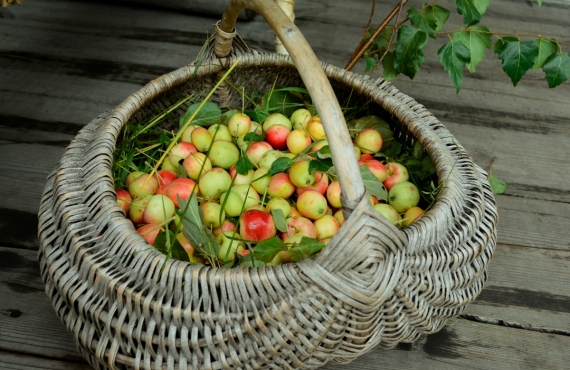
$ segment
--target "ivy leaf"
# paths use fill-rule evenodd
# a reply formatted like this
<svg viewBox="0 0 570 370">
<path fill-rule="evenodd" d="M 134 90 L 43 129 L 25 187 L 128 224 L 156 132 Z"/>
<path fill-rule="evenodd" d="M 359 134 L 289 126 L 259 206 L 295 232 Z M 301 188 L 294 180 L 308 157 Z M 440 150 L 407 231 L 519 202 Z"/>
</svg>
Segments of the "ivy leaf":
<svg viewBox="0 0 570 370">
<path fill-rule="evenodd" d="M 554 42 L 547 39 L 541 38 L 537 40 L 539 52 L 532 69 L 535 70 L 542 68 L 547 58 L 556 53 L 558 49 L 558 45 Z"/>
<path fill-rule="evenodd" d="M 499 51 L 506 43 L 514 41 L 519 41 L 519 38 L 517 37 L 509 36 L 505 36 L 505 37 L 498 39 L 495 44 L 494 49 L 494 53 L 497 54 L 498 54 Z"/>
<path fill-rule="evenodd" d="M 488 179 L 492 189 L 494 195 L 495 194 L 503 194 L 509 185 L 505 182 L 491 175 L 489 175 Z"/>
<path fill-rule="evenodd" d="M 310 160 L 309 165 L 308 172 L 311 173 L 314 171 L 321 172 L 327 172 L 334 165 L 332 159 L 333 158 L 316 158 L 318 159 Z"/>
<path fill-rule="evenodd" d="M 430 15 L 436 22 L 436 26 L 435 31 L 440 31 L 443 27 L 450 15 L 450 12 L 446 9 L 438 5 L 433 5 L 425 6 L 428 4 L 423 4 L 423 8 L 422 13 L 426 13 Z"/>
<path fill-rule="evenodd" d="M 241 175 L 246 175 L 250 172 L 249 171 L 253 169 L 253 165 L 251 161 L 245 156 L 240 156 L 236 164 L 236 171 Z"/>
<path fill-rule="evenodd" d="M 292 166 L 293 162 L 291 158 L 287 157 L 282 157 L 277 159 L 273 162 L 271 167 L 268 172 L 269 176 L 272 176 L 278 173 L 281 173 L 286 171 Z"/>
<path fill-rule="evenodd" d="M 387 191 L 383 184 L 376 177 L 370 170 L 366 165 L 360 165 L 359 167 L 364 185 L 370 194 L 374 196 L 379 200 L 383 200 L 387 202 Z"/>
<path fill-rule="evenodd" d="M 399 30 L 397 39 L 394 64 L 395 70 L 413 79 L 415 75 L 420 69 L 421 63 L 425 61 L 425 58 L 422 50 L 428 42 L 428 35 L 423 31 L 408 25 L 403 25 Z"/>
<path fill-rule="evenodd" d="M 416 27 L 422 30 L 431 37 L 435 38 L 435 34 L 437 25 L 436 19 L 429 12 L 419 11 L 413 6 L 407 10 L 407 15 L 410 19 L 411 23 Z"/>
<path fill-rule="evenodd" d="M 455 85 L 456 87 L 456 93 L 459 93 L 462 83 L 462 71 L 465 66 L 470 60 L 469 50 L 462 44 L 452 40 L 437 51 L 440 58 L 441 63 Z"/>
<path fill-rule="evenodd" d="M 470 0 L 474 3 L 475 7 L 480 14 L 483 15 L 490 4 L 490 0 Z"/>
<path fill-rule="evenodd" d="M 457 6 L 457 10 L 460 15 L 464 15 L 464 20 L 463 22 L 469 26 L 480 22 L 481 18 L 481 14 L 478 10 L 474 3 L 470 0 L 455 0 L 456 6 Z"/>
<path fill-rule="evenodd" d="M 470 54 L 470 62 L 467 63 L 467 67 L 471 73 L 476 72 L 476 67 L 483 58 L 484 57 L 485 49 L 490 49 L 492 45 L 491 34 L 479 32 L 472 32 L 477 31 L 489 32 L 488 28 L 481 26 L 468 27 L 463 31 L 454 33 L 452 40 L 456 43 L 459 42 L 469 50 Z"/>
<path fill-rule="evenodd" d="M 169 253 L 172 257 L 181 261 L 185 261 L 189 262 L 189 258 L 188 254 L 184 249 L 178 240 L 173 232 L 169 230 L 167 231 L 162 230 L 156 235 L 154 246 L 158 250 L 164 254 L 169 255 Z M 168 243 L 166 232 L 170 233 L 168 236 L 170 242 L 170 246 Z"/>
<path fill-rule="evenodd" d="M 271 215 L 272 213 L 274 223 L 277 229 L 278 230 L 282 232 L 288 232 L 288 227 L 285 216 L 282 210 L 280 209 L 271 209 Z"/>
<path fill-rule="evenodd" d="M 365 64 L 365 73 L 367 73 L 373 71 L 377 64 L 377 59 L 371 56 L 364 56 Z"/>
<path fill-rule="evenodd" d="M 383 78 L 387 81 L 391 81 L 396 78 L 399 73 L 394 67 L 394 53 L 395 52 L 391 51 L 385 54 L 383 61 L 382 59 L 383 71 Z"/>
<path fill-rule="evenodd" d="M 570 56 L 568 52 L 563 52 L 552 55 L 548 58 L 546 60 L 543 67 L 543 71 L 545 72 L 545 76 L 548 82 L 549 87 L 553 88 L 561 84 L 567 80 L 570 76 Z"/>
<path fill-rule="evenodd" d="M 296 262 L 311 257 L 320 251 L 325 245 L 324 243 L 320 242 L 315 239 L 303 236 L 298 246 L 295 246 L 289 249 L 289 253 L 291 256 L 291 261 Z"/>
<path fill-rule="evenodd" d="M 389 41 L 393 30 L 393 25 L 386 25 L 384 28 L 374 40 L 372 47 L 371 45 L 372 50 L 378 50 L 385 49 L 388 44 Z M 371 29 L 370 31 L 369 29 L 368 39 L 372 36 L 375 31 L 375 29 Z"/>
<path fill-rule="evenodd" d="M 521 42 L 517 40 L 508 42 L 501 47 L 498 54 L 499 59 L 501 59 L 504 72 L 511 78 L 511 79 L 515 87 L 525 73 L 533 66 L 538 55 L 538 45 L 537 40 L 530 40 Z"/>
<path fill-rule="evenodd" d="M 262 261 L 266 263 L 271 262 L 277 253 L 281 251 L 287 251 L 288 249 L 286 244 L 280 239 L 276 237 L 271 237 L 273 238 L 266 239 L 259 243 L 253 248 L 253 252 L 256 260 Z"/>
<path fill-rule="evenodd" d="M 202 103 L 196 103 L 191 105 L 183 116 L 179 120 L 180 127 L 187 123 L 194 113 L 197 112 L 192 122 L 192 124 L 200 126 L 208 126 L 219 122 L 222 116 L 222 112 L 218 105 L 212 102 L 206 102 L 198 112 L 198 109 Z"/>
</svg>

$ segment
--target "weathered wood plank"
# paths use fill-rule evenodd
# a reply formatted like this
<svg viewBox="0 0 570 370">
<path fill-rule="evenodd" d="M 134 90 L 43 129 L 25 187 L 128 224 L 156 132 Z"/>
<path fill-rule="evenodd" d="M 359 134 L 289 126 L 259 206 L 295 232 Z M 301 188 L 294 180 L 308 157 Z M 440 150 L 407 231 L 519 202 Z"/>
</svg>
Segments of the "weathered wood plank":
<svg viewBox="0 0 570 370">
<path fill-rule="evenodd" d="M 66 361 L 28 355 L 24 355 L 15 353 L 2 351 L 0 349 L 0 368 L 4 370 L 28 370 L 32 369 L 43 370 L 92 370 L 93 368 L 85 361 L 74 359 L 74 361 Z"/>
</svg>

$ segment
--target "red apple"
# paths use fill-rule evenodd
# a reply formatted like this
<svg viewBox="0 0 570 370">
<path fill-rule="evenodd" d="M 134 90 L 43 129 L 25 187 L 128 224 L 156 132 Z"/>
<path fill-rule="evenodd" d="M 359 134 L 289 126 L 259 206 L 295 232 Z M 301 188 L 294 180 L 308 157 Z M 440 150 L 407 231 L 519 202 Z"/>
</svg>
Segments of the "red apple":
<svg viewBox="0 0 570 370">
<path fill-rule="evenodd" d="M 341 208 L 342 204 L 340 198 L 341 190 L 340 183 L 337 181 L 333 181 L 329 186 L 326 193 L 327 198 L 330 205 L 336 208 Z"/>
<path fill-rule="evenodd" d="M 316 234 L 317 235 L 315 226 L 312 221 L 307 218 L 300 216 L 296 216 L 285 219 L 287 223 L 289 232 L 285 232 L 281 233 L 281 239 L 284 240 L 290 236 L 299 235 L 306 236 L 312 238 L 316 238 Z"/>
<path fill-rule="evenodd" d="M 316 220 L 324 216 L 328 209 L 327 200 L 323 195 L 316 191 L 312 190 L 308 190 L 299 195 L 297 201 L 296 205 L 298 210 L 303 216 L 312 220 Z"/>
<path fill-rule="evenodd" d="M 115 189 L 115 190 L 117 197 L 117 202 L 126 214 L 128 213 L 130 205 L 132 201 L 132 197 L 130 196 L 129 192 L 123 189 Z"/>
<path fill-rule="evenodd" d="M 329 186 L 329 179 L 328 175 L 319 172 L 315 172 L 315 181 L 312 185 L 305 187 L 298 187 L 296 190 L 296 194 L 299 195 L 305 191 L 310 190 L 314 190 L 324 195 L 326 192 Z"/>
<path fill-rule="evenodd" d="M 261 142 L 255 142 L 250 145 L 246 152 L 246 155 L 256 167 L 258 167 L 258 163 L 264 154 L 268 151 L 273 150 L 273 148 L 268 142 L 263 141 Z"/>
<path fill-rule="evenodd" d="M 272 237 L 276 235 L 277 231 L 272 215 L 269 213 L 257 210 L 247 210 L 240 216 L 240 234 L 243 239 L 250 241 L 261 241 Z"/>
<path fill-rule="evenodd" d="M 373 160 L 368 160 L 365 164 L 372 173 L 380 182 L 384 182 L 387 179 L 388 175 L 388 170 L 384 164 L 378 160 L 372 159 Z"/>
<path fill-rule="evenodd" d="M 158 226 L 158 225 L 151 224 L 147 224 L 138 228 L 137 231 L 150 245 L 154 246 L 155 242 L 155 240 L 159 232 L 164 229 Z"/>
<path fill-rule="evenodd" d="M 177 208 L 181 208 L 179 207 L 177 195 L 183 200 L 189 199 L 192 192 L 197 194 L 199 190 L 198 186 L 193 180 L 186 178 L 179 178 L 170 183 L 166 189 L 166 195 L 174 204 Z"/>
<path fill-rule="evenodd" d="M 129 184 L 128 189 L 129 193 L 133 198 L 142 195 L 154 195 L 158 187 L 158 181 L 153 177 L 147 174 L 143 174 L 134 180 Z"/>
<path fill-rule="evenodd" d="M 170 170 L 166 170 L 162 169 L 164 170 L 160 170 L 155 174 L 155 178 L 157 179 L 159 185 L 159 189 L 165 189 L 162 191 L 165 191 L 166 186 L 178 178 L 178 177 L 175 172 L 174 172 Z M 158 194 L 159 190 L 157 190 Z"/>
<path fill-rule="evenodd" d="M 173 166 L 177 168 L 179 165 L 180 160 L 184 159 L 192 153 L 196 153 L 197 151 L 196 147 L 192 143 L 184 142 L 180 142 L 173 147 L 169 153 L 169 160 Z"/>
<path fill-rule="evenodd" d="M 283 150 L 287 149 L 287 138 L 291 131 L 287 126 L 280 124 L 276 124 L 271 126 L 267 129 L 265 140 L 267 142 L 275 149 L 279 150 Z"/>
<path fill-rule="evenodd" d="M 291 181 L 287 173 L 279 173 L 272 176 L 270 180 L 268 185 L 267 192 L 271 197 L 275 197 L 284 199 L 288 199 L 295 191 L 295 185 Z"/>
<path fill-rule="evenodd" d="M 402 182 L 408 181 L 409 177 L 408 171 L 407 171 L 406 167 L 398 163 L 388 163 L 388 168 L 387 175 L 388 175 L 386 179 L 383 183 L 387 190 L 389 190 L 396 184 Z"/>
</svg>

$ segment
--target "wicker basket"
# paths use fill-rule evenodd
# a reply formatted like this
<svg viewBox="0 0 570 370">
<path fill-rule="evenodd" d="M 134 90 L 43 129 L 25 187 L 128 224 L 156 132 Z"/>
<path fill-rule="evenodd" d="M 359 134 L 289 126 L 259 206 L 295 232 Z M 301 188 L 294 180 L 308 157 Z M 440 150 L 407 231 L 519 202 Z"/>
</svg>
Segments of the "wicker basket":
<svg viewBox="0 0 570 370">
<path fill-rule="evenodd" d="M 487 265 L 495 249 L 497 216 L 494 198 L 484 172 L 472 160 L 444 126 L 422 106 L 381 79 L 376 81 L 317 61 L 297 29 L 270 0 L 252 1 L 232 0 L 217 31 L 209 56 L 200 66 L 192 64 L 154 80 L 112 111 L 91 121 L 70 144 L 47 183 L 40 208 L 39 223 L 41 273 L 54 309 L 76 341 L 80 351 L 96 369 L 143 369 L 316 368 L 326 363 L 347 363 L 375 347 L 390 348 L 400 342 L 410 342 L 442 328 L 447 319 L 458 315 L 480 293 L 487 276 Z M 126 122 L 139 120 L 193 92 L 209 91 L 225 70 L 239 60 L 230 80 L 248 92 L 267 90 L 276 80 L 279 86 L 307 86 L 323 121 L 341 183 L 346 223 L 317 258 L 275 267 L 219 269 L 169 259 L 159 283 L 158 278 L 165 256 L 147 245 L 117 204 L 111 170 L 116 140 Z M 432 208 L 418 221 L 400 231 L 372 209 L 362 183 L 346 126 L 334 94 L 342 96 L 351 92 L 358 102 L 371 102 L 380 115 L 388 116 L 397 137 L 410 143 L 418 139 L 435 162 L 439 181 L 446 184 Z M 265 17 L 290 52 L 295 65 L 282 56 L 252 52 L 232 31 L 238 11 L 247 5 Z M 221 87 L 213 99 L 223 106 L 242 101 L 229 86 Z M 187 107 L 179 107 L 180 116 Z"/>
</svg>

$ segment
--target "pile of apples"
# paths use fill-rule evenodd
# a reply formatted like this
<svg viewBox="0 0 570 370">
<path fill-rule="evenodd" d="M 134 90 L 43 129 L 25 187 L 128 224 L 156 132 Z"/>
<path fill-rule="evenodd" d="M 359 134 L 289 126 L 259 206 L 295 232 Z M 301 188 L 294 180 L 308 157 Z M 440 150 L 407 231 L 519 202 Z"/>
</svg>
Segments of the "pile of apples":
<svg viewBox="0 0 570 370">
<path fill-rule="evenodd" d="M 192 195 L 196 197 L 203 216 L 203 222 L 220 244 L 218 258 L 223 264 L 232 261 L 236 255 L 245 256 L 251 251 L 246 246 L 274 237 L 279 237 L 288 245 L 299 243 L 303 237 L 313 238 L 325 244 L 337 233 L 344 221 L 340 196 L 341 190 L 333 172 L 309 172 L 310 161 L 315 160 L 322 149 L 328 145 L 322 123 L 318 116 L 313 117 L 307 109 L 298 109 L 289 117 L 277 112 L 266 117 L 261 124 L 251 120 L 248 115 L 237 111 L 225 124 L 218 123 L 206 126 L 189 125 L 181 134 L 181 141 L 174 145 L 158 171 L 152 175 L 136 171 L 127 176 L 124 189 L 116 189 L 118 203 L 148 243 L 153 245 L 159 232 L 177 225 L 180 230 L 180 200 L 188 200 Z M 407 169 L 399 163 L 385 163 L 375 158 L 384 143 L 380 132 L 371 127 L 357 133 L 354 140 L 354 148 L 359 164 L 367 167 L 388 191 L 387 204 L 371 195 L 372 207 L 398 227 L 407 226 L 425 212 L 419 207 L 420 195 L 416 186 L 410 182 Z M 192 262 L 205 262 L 183 232 L 175 235 Z M 291 158 L 292 165 L 284 172 L 274 173 L 270 170 L 275 161 L 284 157 Z M 254 166 L 244 174 L 239 173 L 236 166 L 243 155 Z M 291 262 L 286 253 L 279 253 L 270 264 Z M 263 141 L 246 140 L 253 133 Z M 276 215 L 282 215 L 283 220 L 275 220 Z M 286 227 L 278 227 L 284 220 Z"/>
</svg>

